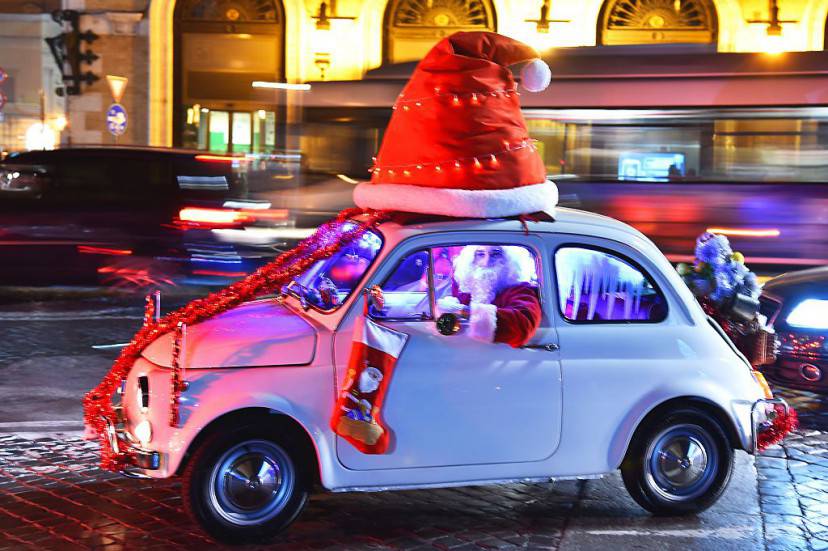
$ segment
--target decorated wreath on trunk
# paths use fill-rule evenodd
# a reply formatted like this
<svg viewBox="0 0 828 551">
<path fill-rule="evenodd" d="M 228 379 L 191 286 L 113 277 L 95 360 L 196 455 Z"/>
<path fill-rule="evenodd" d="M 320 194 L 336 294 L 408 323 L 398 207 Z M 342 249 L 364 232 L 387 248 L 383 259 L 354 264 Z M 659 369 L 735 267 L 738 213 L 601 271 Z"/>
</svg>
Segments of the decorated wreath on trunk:
<svg viewBox="0 0 828 551">
<path fill-rule="evenodd" d="M 704 232 L 696 240 L 694 265 L 683 263 L 677 264 L 677 271 L 694 294 L 707 314 L 717 322 L 740 350 L 754 366 L 772 363 L 775 359 L 775 335 L 759 312 L 759 295 L 761 291 L 757 276 L 745 264 L 744 254 L 732 250 L 728 237 L 709 232 Z"/>
</svg>

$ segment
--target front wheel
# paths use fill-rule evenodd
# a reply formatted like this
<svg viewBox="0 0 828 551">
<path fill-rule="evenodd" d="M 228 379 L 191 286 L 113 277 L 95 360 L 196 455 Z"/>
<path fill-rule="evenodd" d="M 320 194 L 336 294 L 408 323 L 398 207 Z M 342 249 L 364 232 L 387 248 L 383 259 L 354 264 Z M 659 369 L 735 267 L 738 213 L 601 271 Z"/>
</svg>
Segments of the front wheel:
<svg viewBox="0 0 828 551">
<path fill-rule="evenodd" d="M 308 497 L 309 479 L 306 466 L 302 464 L 294 446 L 288 440 L 250 430 L 243 430 L 229 436 L 214 435 L 194 454 L 183 475 L 183 500 L 190 514 L 210 535 L 223 542 L 234 543 L 264 541 L 283 530 L 294 521 L 306 504 Z"/>
<path fill-rule="evenodd" d="M 727 487 L 733 470 L 734 454 L 727 438 L 717 420 L 704 411 L 694 408 L 675 411 L 645 426 L 640 427 L 636 433 L 621 467 L 622 478 L 627 489 L 635 501 L 644 508 L 657 515 L 670 515 L 693 514 L 703 511 L 715 503 Z"/>
</svg>

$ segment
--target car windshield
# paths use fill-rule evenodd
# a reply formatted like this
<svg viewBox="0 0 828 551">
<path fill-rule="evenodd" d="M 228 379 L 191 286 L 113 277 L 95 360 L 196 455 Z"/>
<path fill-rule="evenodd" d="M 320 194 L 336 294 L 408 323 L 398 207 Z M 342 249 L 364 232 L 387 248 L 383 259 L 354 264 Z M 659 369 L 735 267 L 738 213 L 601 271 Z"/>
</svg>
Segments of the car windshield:
<svg viewBox="0 0 828 551">
<path fill-rule="evenodd" d="M 330 257 L 319 261 L 285 287 L 283 291 L 298 298 L 304 307 L 312 307 L 324 311 L 331 311 L 343 304 L 354 290 L 377 255 L 382 245 L 382 238 L 376 233 L 368 229 L 361 237 L 339 250 Z M 340 232 L 348 231 L 355 226 L 352 222 L 344 222 L 340 228 Z"/>
</svg>

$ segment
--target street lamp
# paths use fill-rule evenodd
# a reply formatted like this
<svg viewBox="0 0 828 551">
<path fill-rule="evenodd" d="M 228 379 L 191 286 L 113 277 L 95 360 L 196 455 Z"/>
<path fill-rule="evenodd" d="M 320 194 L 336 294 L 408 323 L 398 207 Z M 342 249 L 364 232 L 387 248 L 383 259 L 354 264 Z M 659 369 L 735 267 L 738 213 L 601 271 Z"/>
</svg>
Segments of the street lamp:
<svg viewBox="0 0 828 551">
<path fill-rule="evenodd" d="M 320 70 L 321 80 L 325 80 L 325 72 L 331 63 L 331 54 L 333 47 L 333 38 L 331 35 L 331 20 L 354 20 L 356 17 L 340 16 L 336 16 L 336 7 L 335 0 L 330 0 L 330 16 L 328 13 L 329 4 L 324 1 L 319 4 L 317 14 L 311 17 L 316 20 L 314 38 L 313 36 L 314 48 L 314 62 Z"/>
<path fill-rule="evenodd" d="M 783 20 L 779 18 L 779 8 L 777 0 L 769 0 L 768 15 L 768 19 L 750 19 L 746 21 L 751 24 L 767 24 L 766 33 L 769 39 L 766 50 L 770 53 L 778 53 L 782 51 L 781 37 L 782 33 L 782 24 L 789 23 L 797 23 L 797 20 Z"/>
<path fill-rule="evenodd" d="M 551 8 L 551 0 L 544 0 L 541 6 L 539 18 L 534 20 L 530 19 L 526 19 L 525 22 L 536 23 L 536 29 L 538 33 L 548 34 L 549 30 L 549 23 L 567 23 L 572 20 L 549 19 L 548 15 Z"/>
</svg>

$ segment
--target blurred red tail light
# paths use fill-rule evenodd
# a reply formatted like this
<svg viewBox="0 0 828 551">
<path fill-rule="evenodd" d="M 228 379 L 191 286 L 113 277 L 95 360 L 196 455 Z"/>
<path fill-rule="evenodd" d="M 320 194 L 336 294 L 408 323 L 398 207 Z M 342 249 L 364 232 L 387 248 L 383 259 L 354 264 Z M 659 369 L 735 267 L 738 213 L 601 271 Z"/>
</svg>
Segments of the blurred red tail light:
<svg viewBox="0 0 828 551">
<path fill-rule="evenodd" d="M 220 208 L 198 207 L 189 206 L 182 208 L 179 212 L 176 224 L 180 225 L 200 227 L 211 227 L 222 228 L 233 227 L 245 224 L 250 224 L 258 220 L 267 221 L 280 221 L 287 220 L 289 213 L 286 209 L 236 209 Z"/>
<path fill-rule="evenodd" d="M 253 221 L 252 217 L 241 211 L 235 210 L 215 208 L 191 207 L 184 207 L 179 212 L 178 221 L 187 225 L 208 226 L 227 227 Z"/>
<path fill-rule="evenodd" d="M 227 155 L 205 154 L 200 154 L 195 156 L 195 160 L 202 162 L 230 163 L 239 162 L 246 162 L 247 160 L 244 156 Z"/>
<path fill-rule="evenodd" d="M 133 251 L 129 249 L 118 249 L 79 245 L 77 247 L 78 252 L 82 254 L 97 254 L 117 256 L 126 256 L 131 255 Z"/>
</svg>

